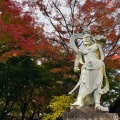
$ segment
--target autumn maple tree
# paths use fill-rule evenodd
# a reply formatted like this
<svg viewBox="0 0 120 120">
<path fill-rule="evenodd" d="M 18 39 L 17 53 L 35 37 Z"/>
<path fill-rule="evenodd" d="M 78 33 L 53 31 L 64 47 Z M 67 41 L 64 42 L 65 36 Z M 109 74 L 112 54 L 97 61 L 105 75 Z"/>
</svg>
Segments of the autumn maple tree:
<svg viewBox="0 0 120 120">
<path fill-rule="evenodd" d="M 30 13 L 23 13 L 22 8 L 17 6 L 15 3 L 9 0 L 5 1 L 6 0 L 1 0 L 0 3 L 0 13 L 1 11 L 0 18 L 0 47 L 1 45 L 0 52 L 0 59 L 1 61 L 5 61 L 12 57 L 18 57 L 23 55 L 30 56 L 35 55 L 34 53 L 36 52 L 37 55 L 37 50 L 38 50 L 40 46 L 37 43 L 37 42 L 40 38 L 40 34 L 39 36 L 38 33 L 37 28 L 34 27 L 34 20 L 30 15 Z M 42 31 L 42 28 L 41 29 Z"/>
</svg>

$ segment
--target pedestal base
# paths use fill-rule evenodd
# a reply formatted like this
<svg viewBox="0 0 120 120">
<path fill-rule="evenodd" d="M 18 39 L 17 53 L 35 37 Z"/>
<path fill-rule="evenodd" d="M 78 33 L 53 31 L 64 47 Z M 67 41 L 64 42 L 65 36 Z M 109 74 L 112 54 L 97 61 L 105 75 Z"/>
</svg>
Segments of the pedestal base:
<svg viewBox="0 0 120 120">
<path fill-rule="evenodd" d="M 77 108 L 78 107 L 71 109 L 73 110 L 68 111 L 63 114 L 63 120 L 119 120 L 118 115 L 117 113 L 112 113 L 104 112 L 97 110 L 97 111 L 93 108 L 95 107 L 89 107 Z"/>
</svg>

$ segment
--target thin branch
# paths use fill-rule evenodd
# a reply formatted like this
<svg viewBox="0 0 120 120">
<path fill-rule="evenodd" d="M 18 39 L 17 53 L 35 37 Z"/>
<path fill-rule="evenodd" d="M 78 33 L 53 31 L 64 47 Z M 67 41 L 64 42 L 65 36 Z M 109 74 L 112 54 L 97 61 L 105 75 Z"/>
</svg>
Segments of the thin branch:
<svg viewBox="0 0 120 120">
<path fill-rule="evenodd" d="M 50 16 L 48 17 L 58 22 L 65 28 L 67 27 L 61 22 L 62 21 L 57 20 L 54 18 Z"/>
<path fill-rule="evenodd" d="M 16 101 L 17 100 L 14 100 L 11 105 L 10 107 L 6 112 L 7 115 L 11 110 L 13 106 Z"/>
<path fill-rule="evenodd" d="M 50 18 L 48 13 L 47 12 L 45 8 L 44 11 L 48 20 L 49 20 L 51 24 L 57 32 L 58 33 L 61 40 L 64 44 L 63 45 L 64 49 L 67 51 L 70 56 L 71 56 L 71 55 L 67 46 L 61 35 L 61 33 L 59 32 L 54 24 Z"/>
<path fill-rule="evenodd" d="M 64 43 L 54 38 L 50 38 L 46 37 L 45 38 L 56 42 L 57 43 L 63 45 L 61 46 L 66 45 Z"/>
<path fill-rule="evenodd" d="M 117 45 L 120 38 L 120 35 L 119 35 L 117 40 L 112 49 L 111 49 L 106 57 L 108 58 L 110 55 L 112 51 L 116 46 Z M 108 59 L 108 62 L 107 60 L 106 65 L 110 62 L 110 59 Z"/>
<path fill-rule="evenodd" d="M 76 1 L 77 0 L 75 0 L 73 5 L 73 9 L 71 3 L 70 4 L 71 13 L 72 17 L 72 35 L 74 33 L 73 28 L 74 30 L 74 12 Z"/>
<path fill-rule="evenodd" d="M 55 7 L 59 12 L 62 16 L 66 26 L 66 28 L 68 32 L 69 36 L 71 36 L 68 26 L 68 25 L 64 16 L 60 9 L 56 6 L 56 4 L 52 1 Z"/>
<path fill-rule="evenodd" d="M 59 32 L 54 24 L 50 18 L 50 17 L 45 9 L 44 8 L 45 13 L 47 17 L 47 18 L 50 22 L 54 28 L 58 33 L 62 41 L 61 33 Z M 66 43 L 65 45 L 67 46 Z"/>
</svg>

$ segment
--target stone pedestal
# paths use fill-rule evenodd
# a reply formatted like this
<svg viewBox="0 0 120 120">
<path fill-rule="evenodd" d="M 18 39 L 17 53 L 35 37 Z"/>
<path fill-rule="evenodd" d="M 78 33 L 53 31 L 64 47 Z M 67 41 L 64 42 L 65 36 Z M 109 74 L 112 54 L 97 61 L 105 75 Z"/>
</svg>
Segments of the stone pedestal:
<svg viewBox="0 0 120 120">
<path fill-rule="evenodd" d="M 119 120 L 118 115 L 117 113 L 112 113 L 104 112 L 97 110 L 94 109 L 94 107 L 84 107 L 82 108 L 73 108 L 73 109 L 68 111 L 64 113 L 62 119 L 65 120 Z"/>
</svg>

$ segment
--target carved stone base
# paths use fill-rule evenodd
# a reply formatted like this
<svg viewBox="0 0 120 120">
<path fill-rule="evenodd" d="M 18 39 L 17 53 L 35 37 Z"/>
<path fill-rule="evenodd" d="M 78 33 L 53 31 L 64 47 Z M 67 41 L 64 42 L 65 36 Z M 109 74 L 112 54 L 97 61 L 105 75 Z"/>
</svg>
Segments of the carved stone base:
<svg viewBox="0 0 120 120">
<path fill-rule="evenodd" d="M 73 109 L 64 113 L 62 119 L 65 120 L 119 120 L 118 115 L 117 113 L 112 113 L 104 112 L 97 110 L 94 109 L 94 107 L 84 107 L 80 108 L 74 107 Z"/>
</svg>

